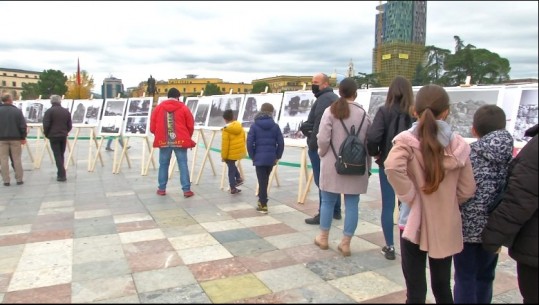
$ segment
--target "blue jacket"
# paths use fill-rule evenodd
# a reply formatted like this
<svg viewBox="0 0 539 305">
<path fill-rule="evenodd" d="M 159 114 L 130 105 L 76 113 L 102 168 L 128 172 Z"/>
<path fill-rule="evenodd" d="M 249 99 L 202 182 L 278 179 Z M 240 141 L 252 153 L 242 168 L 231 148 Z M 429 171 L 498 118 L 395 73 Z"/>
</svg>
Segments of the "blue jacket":
<svg viewBox="0 0 539 305">
<path fill-rule="evenodd" d="M 276 160 L 281 159 L 284 151 L 284 139 L 279 126 L 273 119 L 271 114 L 260 112 L 255 116 L 254 123 L 250 128 L 247 138 L 247 148 L 249 156 L 253 161 L 253 166 L 271 166 L 275 165 Z"/>
<path fill-rule="evenodd" d="M 508 174 L 508 165 L 512 158 L 513 144 L 513 139 L 509 132 L 504 129 L 491 132 L 485 135 L 470 145 L 471 149 L 470 156 L 472 166 L 477 187 L 474 197 L 460 206 L 461 211 L 464 243 L 481 243 L 482 239 L 481 235 L 483 230 L 487 223 L 488 218 L 487 207 L 489 203 L 493 201 L 497 194 L 497 191 L 507 178 Z"/>
</svg>

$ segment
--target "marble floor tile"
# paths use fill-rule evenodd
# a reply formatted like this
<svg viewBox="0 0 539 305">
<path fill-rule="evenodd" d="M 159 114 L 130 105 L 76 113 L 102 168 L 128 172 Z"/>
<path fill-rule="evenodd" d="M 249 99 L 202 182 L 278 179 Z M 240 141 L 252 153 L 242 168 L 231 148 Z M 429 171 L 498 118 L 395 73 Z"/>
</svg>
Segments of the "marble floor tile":
<svg viewBox="0 0 539 305">
<path fill-rule="evenodd" d="M 236 219 L 231 219 L 233 220 L 228 220 L 213 222 L 204 222 L 199 224 L 204 227 L 207 231 L 211 233 L 212 232 L 224 231 L 228 230 L 245 228 L 245 226 Z"/>
<path fill-rule="evenodd" d="M 139 295 L 140 299 L 140 303 L 170 304 L 184 303 L 189 304 L 210 304 L 212 303 L 202 288 L 197 284 L 192 284 L 179 287 L 165 289 L 148 292 L 140 293 Z"/>
<path fill-rule="evenodd" d="M 259 296 L 271 293 L 271 290 L 253 274 L 249 273 L 249 274 L 240 275 L 229 277 L 222 279 L 213 280 L 200 283 L 200 285 L 213 303 L 230 303 L 237 300 Z"/>
<path fill-rule="evenodd" d="M 137 293 L 132 275 L 121 275 L 112 277 L 96 279 L 87 281 L 73 282 L 71 286 L 72 292 L 72 296 L 71 303 L 87 303 L 130 296 Z"/>
<path fill-rule="evenodd" d="M 76 282 L 80 282 L 102 278 L 131 274 L 132 272 L 129 265 L 125 259 L 115 259 L 117 260 L 96 261 L 78 264 L 74 264 L 72 267 L 72 281 Z"/>
<path fill-rule="evenodd" d="M 239 241 L 253 239 L 258 239 L 259 237 L 254 232 L 247 228 L 243 228 L 241 229 L 237 229 L 229 230 L 225 231 L 213 232 L 212 235 L 218 242 L 222 244 Z"/>
<path fill-rule="evenodd" d="M 16 270 L 13 274 L 12 278 L 8 287 L 8 292 L 35 288 L 71 283 L 72 279 L 72 265 L 60 265 L 53 268 L 47 267 L 47 268 L 22 271 Z"/>
<path fill-rule="evenodd" d="M 33 224 L 22 224 L 24 225 L 4 226 L 0 226 L 0 236 L 13 235 L 28 233 L 31 231 L 32 225 Z"/>
<path fill-rule="evenodd" d="M 111 215 L 111 211 L 108 209 L 96 209 L 96 210 L 76 211 L 74 213 L 74 219 L 85 219 L 90 218 L 101 217 Z"/>
<path fill-rule="evenodd" d="M 323 283 L 322 279 L 302 264 L 297 264 L 273 269 L 256 272 L 254 274 L 273 292 L 277 292 L 290 289 L 297 288 L 308 285 Z M 289 276 L 293 274 L 295 276 Z"/>
<path fill-rule="evenodd" d="M 216 245 L 220 242 L 216 240 L 212 234 L 206 233 L 201 233 L 199 234 L 191 234 L 187 235 L 168 238 L 171 244 L 174 249 L 179 250 L 207 246 Z"/>
<path fill-rule="evenodd" d="M 234 257 L 223 245 L 217 244 L 216 245 L 212 245 L 194 248 L 190 248 L 177 250 L 178 253 L 185 264 L 188 265 L 196 263 L 211 261 L 229 258 Z"/>
<path fill-rule="evenodd" d="M 43 303 L 48 304 L 61 303 L 65 304 L 67 303 L 71 303 L 71 286 L 70 282 L 65 284 L 54 285 L 50 286 L 23 290 L 9 292 L 5 294 L 4 298 L 3 303 L 19 303 L 24 304 Z"/>
<path fill-rule="evenodd" d="M 144 213 L 135 213 L 131 214 L 127 214 L 115 215 L 113 216 L 114 222 L 114 223 L 118 224 L 134 222 L 139 222 L 144 221 L 153 220 L 152 216 L 148 214 Z"/>
<path fill-rule="evenodd" d="M 161 252 L 145 254 L 131 255 L 126 258 L 130 267 L 133 272 L 139 272 L 174 267 L 184 265 L 183 261 L 180 257 L 176 251 L 164 251 L 166 252 Z"/>
<path fill-rule="evenodd" d="M 263 239 L 255 238 L 257 239 L 251 239 L 228 242 L 222 245 L 233 255 L 239 257 L 252 255 L 258 253 L 262 253 L 270 251 L 276 250 L 275 246 Z"/>
<path fill-rule="evenodd" d="M 189 269 L 185 266 L 177 266 L 169 268 L 153 270 L 133 273 L 133 278 L 138 292 L 147 292 L 183 286 L 193 284 L 197 282 Z"/>
<path fill-rule="evenodd" d="M 247 269 L 241 258 L 229 258 L 218 260 L 205 262 L 188 265 L 188 267 L 198 282 L 202 282 L 211 280 L 227 278 L 228 277 L 249 273 L 249 269 Z"/>
<path fill-rule="evenodd" d="M 394 292 L 401 291 L 405 288 L 390 281 L 373 271 L 369 271 L 365 272 L 359 273 L 350 276 L 344 277 L 329 281 L 330 284 L 342 291 L 348 295 L 357 302 L 361 302 L 388 294 Z M 361 286 L 361 290 L 357 288 Z"/>
<path fill-rule="evenodd" d="M 122 243 L 132 243 L 142 241 L 161 239 L 166 238 L 161 230 L 157 228 L 155 229 L 144 230 L 132 232 L 127 232 L 119 233 L 120 239 Z"/>
<path fill-rule="evenodd" d="M 242 256 L 237 258 L 240 262 L 252 272 L 256 272 L 261 271 L 293 265 L 298 263 L 296 261 L 287 255 L 284 251 L 280 250 L 269 251 L 260 253 L 256 253 L 248 256 Z"/>
<path fill-rule="evenodd" d="M 237 221 L 244 225 L 246 227 L 254 227 L 264 225 L 268 225 L 281 223 L 280 221 L 270 216 L 265 215 L 265 217 L 260 217 L 262 216 L 243 218 L 238 218 Z M 262 214 L 258 213 L 260 214 L 258 215 L 264 215 Z"/>
</svg>

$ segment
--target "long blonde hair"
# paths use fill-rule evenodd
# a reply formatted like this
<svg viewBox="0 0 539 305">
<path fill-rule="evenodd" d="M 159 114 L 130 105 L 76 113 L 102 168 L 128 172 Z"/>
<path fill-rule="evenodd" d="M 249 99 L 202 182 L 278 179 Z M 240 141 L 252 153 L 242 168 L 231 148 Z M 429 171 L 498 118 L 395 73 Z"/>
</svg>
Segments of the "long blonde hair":
<svg viewBox="0 0 539 305">
<path fill-rule="evenodd" d="M 439 128 L 436 122 L 444 112 L 449 109 L 449 96 L 443 87 L 432 84 L 421 87 L 416 96 L 415 110 L 419 118 L 419 123 L 417 128 L 420 145 L 420 150 L 423 156 L 425 169 L 425 185 L 422 190 L 427 194 L 433 193 L 438 189 L 439 185 L 444 178 L 443 158 L 444 152 L 444 148 L 437 138 Z"/>
</svg>

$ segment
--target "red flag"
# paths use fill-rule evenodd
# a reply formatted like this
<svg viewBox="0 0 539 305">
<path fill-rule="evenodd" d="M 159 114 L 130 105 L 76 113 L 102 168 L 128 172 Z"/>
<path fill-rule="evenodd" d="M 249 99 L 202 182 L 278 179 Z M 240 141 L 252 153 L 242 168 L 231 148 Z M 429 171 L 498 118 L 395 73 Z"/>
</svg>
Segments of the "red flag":
<svg viewBox="0 0 539 305">
<path fill-rule="evenodd" d="M 79 59 L 78 58 L 77 67 L 77 76 L 76 74 L 77 80 L 77 85 L 79 85 L 80 87 L 81 83 L 80 67 Z"/>
</svg>

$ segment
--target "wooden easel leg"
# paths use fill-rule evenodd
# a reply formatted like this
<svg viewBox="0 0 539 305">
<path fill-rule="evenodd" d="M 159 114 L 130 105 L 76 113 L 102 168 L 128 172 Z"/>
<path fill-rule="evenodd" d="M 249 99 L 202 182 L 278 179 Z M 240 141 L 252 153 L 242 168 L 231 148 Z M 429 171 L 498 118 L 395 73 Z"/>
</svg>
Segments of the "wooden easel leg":
<svg viewBox="0 0 539 305">
<path fill-rule="evenodd" d="M 220 189 L 223 190 L 224 188 L 224 184 L 227 168 L 227 164 L 224 162 L 222 162 L 222 173 L 221 178 Z"/>
<path fill-rule="evenodd" d="M 65 169 L 67 170 L 69 166 L 69 160 L 71 161 L 74 166 L 75 164 L 75 163 L 73 159 L 73 153 L 74 147 L 75 147 L 78 140 L 78 137 L 80 132 L 80 128 L 76 128 L 76 130 L 72 147 L 69 142 L 68 140 L 67 142 L 69 150 L 68 161 L 65 165 Z"/>
<path fill-rule="evenodd" d="M 305 177 L 306 173 L 305 168 L 306 170 L 306 146 L 302 148 L 300 163 L 300 174 L 298 186 L 298 193 L 297 202 L 301 204 L 303 204 L 302 200 L 303 188 L 305 181 L 303 181 L 307 178 Z"/>
<path fill-rule="evenodd" d="M 146 176 L 148 174 L 148 170 L 151 163 L 153 163 L 154 159 L 153 161 L 154 148 L 155 149 L 153 146 L 150 149 L 149 158 L 144 169 L 143 175 Z M 148 144 L 149 146 L 149 143 Z"/>
<path fill-rule="evenodd" d="M 41 151 L 38 156 L 35 163 L 34 168 L 38 169 L 41 167 L 43 156 L 45 152 L 49 147 L 48 146 L 49 142 L 47 138 L 44 138 L 44 141 L 41 147 Z M 50 155 L 50 150 L 49 153 Z"/>
<path fill-rule="evenodd" d="M 194 148 L 190 172 L 190 179 L 191 183 L 193 181 L 193 177 L 195 170 L 196 161 L 198 150 L 199 145 L 198 144 L 198 140 L 200 136 L 200 132 L 202 132 L 202 130 L 199 130 L 199 131 L 197 134 L 195 141 L 195 143 L 197 143 Z"/>
<path fill-rule="evenodd" d="M 217 131 L 212 131 L 212 134 L 209 145 L 206 141 L 203 132 L 202 134 L 203 142 L 204 142 L 206 149 L 206 150 L 202 164 L 198 175 L 195 184 L 199 185 L 198 184 L 200 180 L 207 159 L 208 160 L 209 159 L 212 169 L 214 176 L 216 175 L 212 160 L 210 155 L 211 147 L 211 142 L 212 144 L 214 138 Z"/>
<path fill-rule="evenodd" d="M 27 144 L 25 144 L 30 160 L 32 164 L 36 164 L 33 162 L 35 162 L 33 156 L 33 155 L 29 146 L 28 141 Z"/>
<path fill-rule="evenodd" d="M 102 136 L 97 146 L 97 151 L 90 168 L 89 171 L 92 172 L 94 171 L 97 160 L 100 156 L 100 153 L 99 153 L 102 146 L 103 142 L 105 138 L 103 137 Z"/>
<path fill-rule="evenodd" d="M 128 138 L 124 140 L 122 144 L 122 150 L 121 152 L 119 161 L 117 165 L 116 166 L 115 172 L 117 175 L 120 171 L 122 162 L 123 162 L 124 156 L 128 164 L 128 167 L 131 168 L 131 164 L 128 155 L 128 149 L 129 137 L 126 137 Z"/>
</svg>

